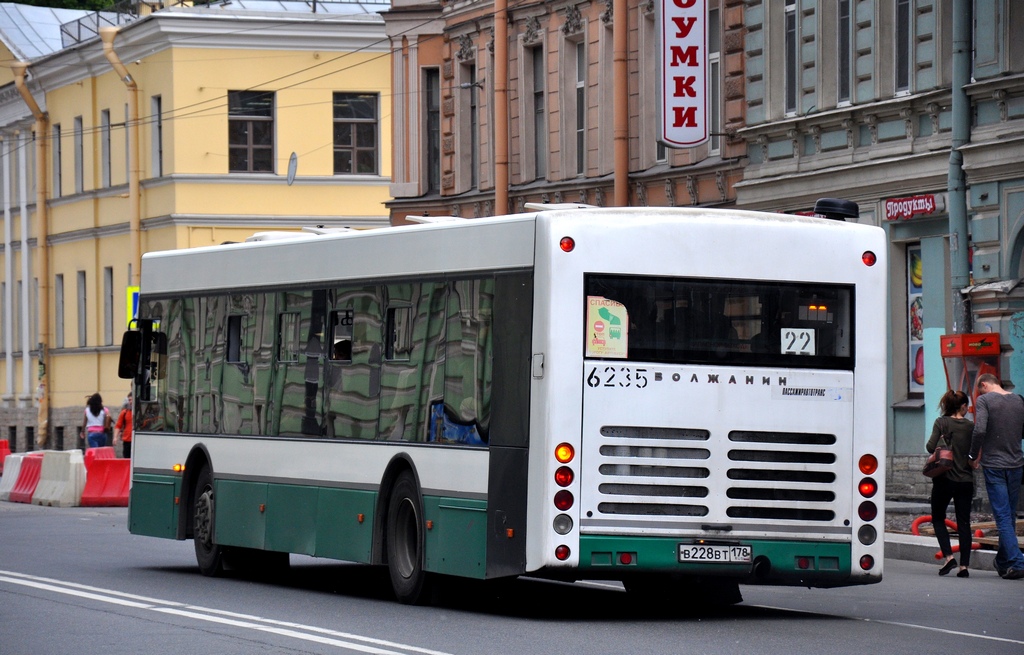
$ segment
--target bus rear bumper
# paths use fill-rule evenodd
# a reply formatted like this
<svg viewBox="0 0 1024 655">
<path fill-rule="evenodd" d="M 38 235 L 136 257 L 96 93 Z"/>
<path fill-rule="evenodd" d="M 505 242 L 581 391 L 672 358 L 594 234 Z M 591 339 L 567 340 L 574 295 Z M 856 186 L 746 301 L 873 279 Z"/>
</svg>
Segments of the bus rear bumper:
<svg viewBox="0 0 1024 655">
<path fill-rule="evenodd" d="M 708 540 L 700 545 L 720 547 L 706 549 L 702 554 L 724 557 L 716 561 L 697 561 L 684 559 L 683 551 L 693 552 L 694 540 L 659 537 L 585 535 L 580 538 L 579 565 L 581 578 L 624 579 L 651 574 L 706 578 L 733 578 L 739 583 L 816 587 L 831 587 L 874 583 L 881 581 L 881 560 L 877 561 L 877 572 L 853 571 L 850 543 L 801 540 Z M 728 553 L 732 549 L 720 546 L 750 546 L 749 560 L 742 551 Z M 743 561 L 729 561 L 729 557 L 737 557 Z"/>
</svg>

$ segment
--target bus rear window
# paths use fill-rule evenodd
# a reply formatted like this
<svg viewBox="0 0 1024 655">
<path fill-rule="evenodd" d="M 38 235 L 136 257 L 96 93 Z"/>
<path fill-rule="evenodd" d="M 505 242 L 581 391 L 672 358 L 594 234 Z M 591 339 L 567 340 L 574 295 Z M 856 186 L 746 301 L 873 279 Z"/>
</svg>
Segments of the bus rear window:
<svg viewBox="0 0 1024 655">
<path fill-rule="evenodd" d="M 853 285 L 651 277 L 591 274 L 585 278 L 586 358 L 667 363 L 838 369 L 853 369 Z"/>
</svg>

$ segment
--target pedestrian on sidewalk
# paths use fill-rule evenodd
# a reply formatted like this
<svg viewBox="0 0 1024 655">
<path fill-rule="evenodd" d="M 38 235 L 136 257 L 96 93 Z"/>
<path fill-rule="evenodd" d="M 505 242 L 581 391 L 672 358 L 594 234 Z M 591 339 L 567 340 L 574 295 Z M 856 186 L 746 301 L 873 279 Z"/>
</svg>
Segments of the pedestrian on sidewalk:
<svg viewBox="0 0 1024 655">
<path fill-rule="evenodd" d="M 104 447 L 107 443 L 107 435 L 112 426 L 112 420 L 109 411 L 103 404 L 102 398 L 99 393 L 94 393 L 88 398 L 81 427 L 81 435 L 86 441 L 86 448 Z"/>
<path fill-rule="evenodd" d="M 122 457 L 130 459 L 131 455 L 133 410 L 133 392 L 129 391 L 114 427 L 114 443 L 120 440 L 123 444 Z"/>
<path fill-rule="evenodd" d="M 1024 432 L 1024 398 L 1003 388 L 998 378 L 990 373 L 978 376 L 977 387 L 980 394 L 975 403 L 975 423 L 969 455 L 970 461 L 979 463 L 984 473 L 986 488 L 998 532 L 999 544 L 994 564 L 1001 577 L 1008 579 L 1024 579 L 1024 556 L 1020 549 L 1016 529 L 1016 512 L 1024 467 L 1024 453 L 1022 449 L 1022 436 Z"/>
<path fill-rule="evenodd" d="M 950 499 L 954 504 L 960 553 L 958 577 L 965 578 L 970 576 L 969 569 L 972 545 L 971 508 L 974 492 L 973 469 L 968 458 L 974 425 L 966 416 L 969 406 L 968 396 L 962 391 L 948 390 L 940 400 L 941 416 L 936 419 L 926 448 L 929 453 L 934 452 L 940 438 L 944 438 L 953 452 L 953 468 L 933 478 L 931 497 L 931 519 L 942 554 L 946 558 L 939 571 L 939 575 L 947 575 L 958 563 L 952 552 L 949 533 L 945 524 L 946 514 Z"/>
</svg>

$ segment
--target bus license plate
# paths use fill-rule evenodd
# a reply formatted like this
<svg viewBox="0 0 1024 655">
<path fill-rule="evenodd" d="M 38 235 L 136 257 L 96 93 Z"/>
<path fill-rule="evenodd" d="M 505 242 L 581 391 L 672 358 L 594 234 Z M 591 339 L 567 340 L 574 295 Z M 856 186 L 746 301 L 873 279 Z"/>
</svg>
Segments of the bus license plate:
<svg viewBox="0 0 1024 655">
<path fill-rule="evenodd" d="M 695 544 L 680 544 L 678 553 L 680 562 L 721 563 L 750 563 L 752 559 L 752 548 L 748 545 L 717 545 Z"/>
</svg>

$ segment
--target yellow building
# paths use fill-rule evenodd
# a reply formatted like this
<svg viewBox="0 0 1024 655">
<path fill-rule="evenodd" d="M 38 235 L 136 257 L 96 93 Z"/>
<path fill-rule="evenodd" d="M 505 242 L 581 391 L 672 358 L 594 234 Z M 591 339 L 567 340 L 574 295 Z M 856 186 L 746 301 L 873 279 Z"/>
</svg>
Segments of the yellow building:
<svg viewBox="0 0 1024 655">
<path fill-rule="evenodd" d="M 390 55 L 380 11 L 389 5 L 370 2 L 278 2 L 239 0 L 220 6 L 135 6 L 136 14 L 94 13 L 0 4 L 0 57 L 14 66 L 0 68 L 0 186 L 5 233 L 0 259 L 0 386 L 0 436 L 18 451 L 41 447 L 75 449 L 86 397 L 98 391 L 115 415 L 129 386 L 117 376 L 118 345 L 130 316 L 128 293 L 138 284 L 141 253 L 238 241 L 264 230 L 295 230 L 314 225 L 364 227 L 387 226 L 391 157 Z"/>
</svg>

